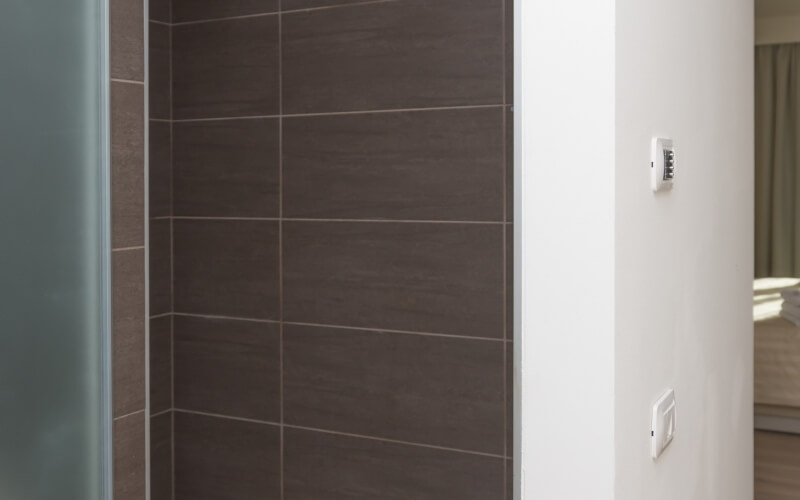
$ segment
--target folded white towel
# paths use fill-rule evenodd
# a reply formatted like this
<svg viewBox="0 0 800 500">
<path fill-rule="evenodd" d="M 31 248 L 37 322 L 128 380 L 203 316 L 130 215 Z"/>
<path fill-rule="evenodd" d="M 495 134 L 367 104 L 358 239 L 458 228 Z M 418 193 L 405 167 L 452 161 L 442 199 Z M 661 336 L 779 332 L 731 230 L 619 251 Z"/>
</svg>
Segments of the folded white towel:
<svg viewBox="0 0 800 500">
<path fill-rule="evenodd" d="M 794 315 L 784 310 L 783 309 L 780 313 L 781 318 L 782 317 L 793 324 L 798 327 L 800 327 L 800 317 Z"/>
</svg>

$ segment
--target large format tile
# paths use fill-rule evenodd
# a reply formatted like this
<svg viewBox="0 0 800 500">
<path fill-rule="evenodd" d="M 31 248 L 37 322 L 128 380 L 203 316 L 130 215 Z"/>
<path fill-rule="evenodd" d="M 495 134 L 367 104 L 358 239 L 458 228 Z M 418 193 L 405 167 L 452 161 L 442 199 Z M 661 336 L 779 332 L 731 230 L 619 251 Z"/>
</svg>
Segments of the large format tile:
<svg viewBox="0 0 800 500">
<path fill-rule="evenodd" d="M 172 438 L 172 412 L 167 412 L 152 418 L 150 428 L 151 485 L 151 500 L 172 500 L 173 481 Z"/>
<path fill-rule="evenodd" d="M 274 221 L 234 220 L 188 220 L 178 219 L 173 222 L 174 254 L 174 304 L 176 312 L 264 319 L 279 319 L 278 244 L 278 223 Z"/>
<path fill-rule="evenodd" d="M 288 428 L 285 432 L 285 476 L 284 483 L 286 500 L 483 500 L 502 500 L 504 484 L 503 459 L 436 449 Z"/>
<path fill-rule="evenodd" d="M 503 236 L 500 224 L 449 224 L 370 222 L 324 222 L 286 221 L 283 225 L 283 284 L 284 317 L 286 321 L 442 333 L 470 336 L 503 338 Z"/>
<path fill-rule="evenodd" d="M 800 488 L 800 436 L 791 434 L 761 431 L 756 431 L 754 438 L 755 468 L 755 500 L 791 500 L 795 499 Z"/>
<path fill-rule="evenodd" d="M 150 249 L 149 256 L 150 260 L 149 275 L 150 280 L 149 284 L 150 312 L 151 317 L 172 311 L 171 292 L 172 283 L 171 268 L 171 221 L 167 219 L 150 220 Z"/>
<path fill-rule="evenodd" d="M 144 42 L 144 7 L 143 0 L 111 0 L 109 4 L 109 11 L 110 61 L 110 77 L 143 82 L 144 78 L 144 55 L 145 51 Z"/>
<path fill-rule="evenodd" d="M 145 291 L 144 250 L 130 250 L 112 253 L 112 264 L 113 352 L 113 375 L 114 415 L 119 417 L 145 408 L 145 364 L 146 359 L 145 342 Z"/>
<path fill-rule="evenodd" d="M 163 217 L 172 215 L 172 191 L 171 124 L 167 122 L 156 121 L 150 120 L 149 125 L 149 213 L 149 217 Z"/>
<path fill-rule="evenodd" d="M 276 499 L 280 497 L 280 430 L 278 426 L 176 412 L 175 417 L 175 487 L 176 499 L 206 500 L 253 500 Z"/>
<path fill-rule="evenodd" d="M 174 211 L 177 216 L 279 217 L 279 132 L 278 119 L 246 119 L 179 123 L 174 124 Z"/>
<path fill-rule="evenodd" d="M 172 4 L 172 0 L 149 0 L 149 15 L 151 20 L 159 21 L 165 23 L 170 23 L 172 20 L 171 16 Z"/>
<path fill-rule="evenodd" d="M 173 111 L 175 119 L 266 115 L 278 114 L 279 106 L 279 83 L 278 16 L 263 16 L 223 21 L 173 26 Z"/>
<path fill-rule="evenodd" d="M 213 19 L 273 12 L 278 11 L 279 0 L 173 0 L 174 5 L 173 10 L 174 22 L 182 22 Z"/>
<path fill-rule="evenodd" d="M 149 104 L 149 118 L 166 119 L 171 118 L 171 107 L 170 103 L 171 83 L 170 27 L 163 24 L 150 22 L 149 27 Z"/>
<path fill-rule="evenodd" d="M 284 214 L 288 217 L 331 218 L 503 221 L 504 168 L 503 108 L 481 108 L 477 109 L 298 117 L 285 119 L 283 123 L 283 150 Z"/>
<path fill-rule="evenodd" d="M 150 320 L 149 350 L 150 388 L 150 413 L 154 414 L 172 408 L 172 316 L 162 316 Z"/>
<path fill-rule="evenodd" d="M 113 425 L 113 456 L 114 500 L 142 500 L 146 498 L 146 444 L 145 411 L 136 413 L 114 420 Z"/>
<path fill-rule="evenodd" d="M 283 11 L 287 11 L 303 9 L 326 7 L 343 6 L 349 6 L 360 3 L 367 3 L 375 0 L 282 0 L 281 5 Z"/>
<path fill-rule="evenodd" d="M 111 82 L 111 129 L 112 235 L 112 244 L 114 248 L 120 248 L 144 245 L 144 203 L 145 197 L 144 174 L 145 170 L 144 109 L 144 85 L 119 82 Z"/>
<path fill-rule="evenodd" d="M 280 418 L 281 367 L 280 362 L 280 331 L 278 323 L 270 323 L 175 316 L 175 403 L 178 408 L 239 417 L 279 422 Z"/>
<path fill-rule="evenodd" d="M 282 19 L 283 53 L 282 65 L 284 113 L 297 113 L 494 104 L 502 104 L 504 80 L 503 73 L 502 0 L 405 0 L 396 2 L 372 3 L 350 7 L 307 11 L 285 14 Z"/>
<path fill-rule="evenodd" d="M 504 450 L 505 424 L 503 342 L 301 326 L 284 325 L 284 418 L 288 424 L 503 455 Z"/>
</svg>

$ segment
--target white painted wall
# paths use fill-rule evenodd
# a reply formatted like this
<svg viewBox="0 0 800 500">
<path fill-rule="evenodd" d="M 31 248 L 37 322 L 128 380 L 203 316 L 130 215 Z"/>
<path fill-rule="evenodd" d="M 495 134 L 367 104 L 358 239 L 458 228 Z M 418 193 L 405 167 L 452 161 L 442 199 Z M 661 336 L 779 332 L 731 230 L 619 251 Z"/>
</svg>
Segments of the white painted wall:
<svg viewBox="0 0 800 500">
<path fill-rule="evenodd" d="M 752 500 L 752 385 L 753 167 L 753 0 L 671 0 L 667 7 L 662 0 L 616 0 L 616 237 L 616 364 L 615 368 L 616 500 Z M 676 439 L 656 463 L 649 456 L 650 407 L 667 387 L 675 388 L 678 415 Z M 676 185 L 671 193 L 654 195 L 649 189 L 650 138 L 656 134 L 673 138 L 676 150 Z"/>
<path fill-rule="evenodd" d="M 613 498 L 614 316 L 614 0 L 525 0 L 516 2 L 518 50 L 516 97 L 517 167 L 517 232 L 517 256 L 523 255 L 521 269 L 517 260 L 517 310 L 520 314 L 515 329 L 518 349 L 515 367 L 522 367 L 521 413 L 516 420 L 522 448 L 523 486 L 525 500 L 609 500 Z"/>
<path fill-rule="evenodd" d="M 527 0 L 516 3 L 517 235 L 516 351 L 517 381 L 517 454 L 524 500 L 752 500 L 752 336 L 751 303 L 753 208 L 753 34 L 752 0 L 658 0 Z M 675 441 L 656 464 L 649 454 L 650 406 L 667 386 L 676 389 L 679 422 Z M 649 190 L 649 139 L 658 133 L 674 138 L 677 158 L 676 187 L 670 194 L 656 196 Z"/>
</svg>

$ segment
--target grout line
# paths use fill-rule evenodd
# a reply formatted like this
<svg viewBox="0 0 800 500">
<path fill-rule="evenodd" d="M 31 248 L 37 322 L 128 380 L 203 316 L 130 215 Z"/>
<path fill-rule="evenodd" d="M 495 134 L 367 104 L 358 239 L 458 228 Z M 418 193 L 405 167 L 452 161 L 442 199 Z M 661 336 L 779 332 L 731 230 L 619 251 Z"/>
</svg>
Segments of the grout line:
<svg viewBox="0 0 800 500">
<path fill-rule="evenodd" d="M 278 120 L 278 215 L 278 271 L 279 293 L 279 405 L 280 431 L 280 460 L 279 464 L 280 484 L 280 499 L 283 500 L 285 496 L 285 461 L 284 402 L 284 364 L 283 283 L 283 157 L 283 74 L 282 70 L 283 62 L 283 25 L 282 0 L 278 0 L 279 13 L 278 18 L 278 109 L 280 116 Z"/>
<path fill-rule="evenodd" d="M 207 412 L 177 408 L 172 409 L 175 413 L 179 413 L 202 416 L 245 422 L 280 427 L 281 423 L 264 420 L 233 416 L 208 412 Z"/>
<path fill-rule="evenodd" d="M 112 248 L 112 252 L 132 251 L 135 250 L 142 250 L 146 248 L 145 246 L 132 246 L 130 247 L 126 247 Z"/>
<path fill-rule="evenodd" d="M 281 10 L 280 5 L 277 11 L 223 17 L 202 19 L 198 20 L 184 21 L 172 23 L 172 26 L 179 26 L 201 24 L 206 23 L 245 19 L 274 16 L 278 16 L 287 14 L 302 13 L 324 10 L 329 10 L 338 8 L 360 6 L 366 5 L 396 2 L 398 0 L 372 0 L 370 1 L 364 1 L 360 2 L 356 1 L 337 5 L 313 7 L 301 9 Z"/>
<path fill-rule="evenodd" d="M 241 321 L 263 323 L 275 324 L 279 324 L 281 322 L 278 320 L 274 320 L 254 318 L 234 317 L 230 316 L 189 313 L 173 312 L 173 316 L 198 318 L 209 319 L 229 320 L 236 321 Z"/>
<path fill-rule="evenodd" d="M 448 334 L 428 332 L 420 332 L 400 330 L 352 326 L 290 321 L 239 317 L 176 312 L 172 312 L 172 316 L 177 316 L 210 319 L 214 319 L 251 322 L 322 328 L 337 329 L 342 329 L 367 332 L 439 337 L 469 340 L 497 342 L 505 343 L 510 341 L 504 338 L 480 337 L 452 334 Z"/>
<path fill-rule="evenodd" d="M 145 85 L 145 81 L 140 81 L 124 79 L 116 78 L 110 78 L 110 81 L 118 83 L 122 83 L 140 85 L 144 86 Z"/>
<path fill-rule="evenodd" d="M 152 23 L 169 27 L 173 26 L 172 25 L 171 23 L 153 19 L 149 19 L 148 22 Z"/>
<path fill-rule="evenodd" d="M 284 427 L 328 434 L 344 436 L 382 442 L 386 442 L 411 446 L 442 450 L 473 455 L 477 455 L 505 460 L 507 457 L 502 455 L 476 451 L 414 442 L 399 440 L 383 438 L 372 436 L 322 429 L 296 425 L 288 424 L 284 424 Z"/>
<path fill-rule="evenodd" d="M 171 408 L 167 408 L 169 409 L 166 409 L 150 415 L 150 417 L 151 419 L 157 417 L 158 417 L 173 411 L 175 409 Z"/>
<path fill-rule="evenodd" d="M 148 318 L 151 320 L 158 319 L 165 317 L 170 316 L 174 313 L 170 312 L 166 312 L 165 313 L 155 314 L 157 315 L 152 315 Z"/>
<path fill-rule="evenodd" d="M 325 218 L 274 217 L 225 217 L 203 216 L 173 216 L 172 218 L 176 220 L 198 220 L 221 221 L 225 220 L 238 221 L 268 221 L 279 222 L 283 221 L 292 222 L 320 222 L 343 223 L 400 223 L 437 224 L 457 224 L 480 225 L 503 225 L 508 223 L 501 221 L 481 221 L 459 220 L 426 220 L 404 219 L 347 219 Z"/>
<path fill-rule="evenodd" d="M 150 221 L 167 220 L 169 220 L 173 217 L 169 215 L 166 216 L 158 216 L 150 217 Z"/>
<path fill-rule="evenodd" d="M 285 423 L 281 424 L 277 422 L 226 415 L 207 412 L 175 408 L 172 412 L 223 419 L 239 421 L 250 423 L 281 427 L 320 433 L 350 437 L 375 441 L 392 443 L 425 448 L 442 450 L 473 455 L 483 456 L 500 459 L 507 459 L 508 457 L 498 454 L 463 449 L 422 443 L 384 438 L 373 436 L 343 432 L 331 430 L 291 424 Z"/>
<path fill-rule="evenodd" d="M 153 122 L 168 123 L 172 123 L 172 120 L 170 119 L 156 118 L 149 118 L 149 121 Z"/>
<path fill-rule="evenodd" d="M 177 119 L 173 117 L 172 121 L 176 123 L 236 120 L 285 118 L 321 117 L 330 116 L 340 116 L 370 114 L 379 114 L 411 112 L 451 111 L 481 109 L 502 108 L 512 106 L 509 104 L 501 103 L 499 104 L 465 105 L 459 106 L 422 107 L 410 108 L 382 109 L 365 110 L 343 111 L 308 113 L 285 113 L 281 110 L 279 114 L 269 115 L 233 116 Z"/>
<path fill-rule="evenodd" d="M 142 409 L 126 414 L 119 416 L 113 417 L 113 420 L 116 421 L 121 420 L 128 417 L 134 416 L 140 413 L 146 413 L 147 409 L 146 408 L 142 408 Z"/>
</svg>

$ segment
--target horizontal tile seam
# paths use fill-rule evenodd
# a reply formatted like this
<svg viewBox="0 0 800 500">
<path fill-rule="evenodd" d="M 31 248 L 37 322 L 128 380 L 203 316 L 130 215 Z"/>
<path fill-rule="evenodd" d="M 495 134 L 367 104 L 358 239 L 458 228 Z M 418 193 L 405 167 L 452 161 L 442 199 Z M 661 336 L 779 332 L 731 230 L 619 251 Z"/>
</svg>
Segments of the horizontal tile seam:
<svg viewBox="0 0 800 500">
<path fill-rule="evenodd" d="M 293 429 L 343 436 L 374 441 L 398 444 L 453 452 L 474 455 L 482 456 L 499 459 L 509 459 L 510 457 L 500 454 L 496 454 L 471 450 L 434 445 L 423 443 L 391 439 L 374 436 L 351 433 L 319 428 L 262 420 L 238 417 L 179 408 L 176 408 L 172 411 L 179 413 L 202 416 L 213 418 L 225 419 Z"/>
<path fill-rule="evenodd" d="M 152 320 L 154 319 L 157 319 L 171 316 L 172 314 L 173 316 L 173 312 L 169 311 L 170 312 L 161 313 L 153 315 L 152 315 L 148 318 Z"/>
<path fill-rule="evenodd" d="M 318 218 L 280 217 L 224 217 L 202 216 L 171 216 L 175 220 L 208 220 L 255 221 L 268 221 L 275 222 L 279 221 L 290 222 L 320 222 L 343 223 L 370 223 L 425 224 L 454 224 L 477 225 L 504 225 L 509 223 L 502 221 L 442 220 L 388 219 L 352 219 Z"/>
<path fill-rule="evenodd" d="M 118 252 L 131 251 L 139 250 L 143 250 L 146 248 L 143 244 L 139 246 L 121 247 L 112 248 L 112 253 Z"/>
<path fill-rule="evenodd" d="M 126 79 L 114 78 L 113 76 L 110 80 L 111 82 L 127 84 L 131 84 L 144 86 L 144 81 L 130 80 Z"/>
<path fill-rule="evenodd" d="M 173 24 L 165 21 L 164 21 L 153 19 L 149 19 L 149 22 L 152 23 L 161 25 L 169 27 L 173 26 L 171 25 Z"/>
<path fill-rule="evenodd" d="M 207 315 L 194 313 L 172 312 L 172 316 L 183 317 L 226 320 L 276 324 L 281 324 L 295 326 L 303 326 L 320 328 L 341 329 L 377 333 L 383 333 L 437 337 L 451 338 L 455 339 L 485 341 L 505 343 L 508 340 L 503 338 L 483 337 L 479 337 L 460 335 L 429 332 L 420 332 L 400 330 L 337 325 L 302 322 L 240 317 L 213 315 Z"/>
<path fill-rule="evenodd" d="M 120 420 L 137 415 L 137 414 L 144 413 L 146 412 L 146 408 L 142 408 L 142 409 L 122 415 L 113 417 L 113 420 L 116 421 Z"/>
<path fill-rule="evenodd" d="M 310 113 L 289 113 L 266 115 L 234 116 L 224 117 L 213 117 L 172 119 L 172 123 L 185 123 L 218 121 L 248 120 L 265 119 L 292 118 L 314 117 L 337 116 L 359 115 L 366 114 L 381 114 L 411 112 L 454 111 L 463 110 L 487 109 L 511 107 L 510 104 L 499 103 L 497 104 L 486 104 L 453 106 L 402 108 L 376 109 L 368 110 L 342 111 Z"/>
<path fill-rule="evenodd" d="M 155 413 L 151 413 L 150 416 L 151 419 L 157 417 L 167 414 L 175 410 L 171 407 L 166 409 Z"/>
<path fill-rule="evenodd" d="M 169 24 L 172 26 L 183 26 L 245 19 L 283 15 L 302 13 L 350 7 L 355 7 L 374 4 L 391 3 L 397 2 L 399 0 L 370 0 L 372 1 L 352 2 L 336 5 L 313 7 L 298 9 L 277 10 L 273 11 L 222 17 L 201 19 L 176 22 Z"/>
</svg>

